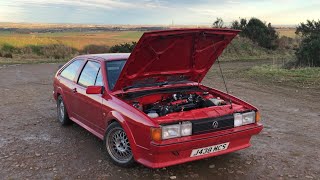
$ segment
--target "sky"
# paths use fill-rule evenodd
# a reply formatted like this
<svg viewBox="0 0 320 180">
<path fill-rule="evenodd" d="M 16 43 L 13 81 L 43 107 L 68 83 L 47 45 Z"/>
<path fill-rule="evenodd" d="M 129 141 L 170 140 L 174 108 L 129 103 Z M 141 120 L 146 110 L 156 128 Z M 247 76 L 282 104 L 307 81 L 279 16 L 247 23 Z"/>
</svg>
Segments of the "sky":
<svg viewBox="0 0 320 180">
<path fill-rule="evenodd" d="M 179 25 L 210 25 L 217 17 L 221 17 L 227 24 L 235 20 L 239 19 L 239 17 L 244 18 L 256 17 L 266 22 L 270 22 L 274 25 L 296 25 L 309 19 L 320 20 L 320 0 L 224 0 L 176 0 L 172 1 L 168 0 L 76 0 L 0 0 L 0 22 L 48 23 L 66 23 L 89 24 L 117 24 L 168 25 L 172 24 Z"/>
</svg>

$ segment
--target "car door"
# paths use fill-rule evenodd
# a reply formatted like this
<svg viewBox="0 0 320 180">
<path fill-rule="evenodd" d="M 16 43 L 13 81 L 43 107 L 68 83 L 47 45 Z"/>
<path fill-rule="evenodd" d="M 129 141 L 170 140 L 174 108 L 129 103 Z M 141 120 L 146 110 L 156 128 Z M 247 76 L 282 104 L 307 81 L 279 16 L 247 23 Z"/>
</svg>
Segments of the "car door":
<svg viewBox="0 0 320 180">
<path fill-rule="evenodd" d="M 58 75 L 59 84 L 60 82 L 60 87 L 62 90 L 62 97 L 66 105 L 67 110 L 70 118 L 74 118 L 75 117 L 74 113 L 74 109 L 72 105 L 73 104 L 74 87 L 75 89 L 78 74 L 82 68 L 85 62 L 85 60 L 83 59 L 76 59 L 72 61 L 61 71 L 59 77 Z"/>
<path fill-rule="evenodd" d="M 88 60 L 80 73 L 75 89 L 74 96 L 74 106 L 77 117 L 82 123 L 88 127 L 96 132 L 101 133 L 103 132 L 103 128 L 100 126 L 100 122 L 102 122 L 102 94 L 86 94 L 86 89 L 88 86 L 99 85 L 103 86 L 103 82 L 99 82 L 102 80 L 100 70 L 100 63 L 96 61 L 92 60 Z"/>
</svg>

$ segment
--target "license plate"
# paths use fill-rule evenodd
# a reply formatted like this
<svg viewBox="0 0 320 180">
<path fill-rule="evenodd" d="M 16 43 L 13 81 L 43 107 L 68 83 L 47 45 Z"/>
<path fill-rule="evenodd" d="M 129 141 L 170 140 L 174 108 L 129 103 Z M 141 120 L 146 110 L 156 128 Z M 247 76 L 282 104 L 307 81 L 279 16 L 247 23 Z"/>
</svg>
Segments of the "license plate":
<svg viewBox="0 0 320 180">
<path fill-rule="evenodd" d="M 229 144 L 229 142 L 225 143 L 212 146 L 196 149 L 192 150 L 190 157 L 200 156 L 202 155 L 209 154 L 225 150 L 228 148 Z"/>
</svg>

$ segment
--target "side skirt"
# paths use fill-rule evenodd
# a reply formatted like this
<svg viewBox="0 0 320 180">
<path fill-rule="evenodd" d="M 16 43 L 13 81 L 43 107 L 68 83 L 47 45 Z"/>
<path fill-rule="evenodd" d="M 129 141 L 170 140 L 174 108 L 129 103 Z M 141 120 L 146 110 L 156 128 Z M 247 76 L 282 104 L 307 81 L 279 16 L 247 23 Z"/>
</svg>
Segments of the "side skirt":
<svg viewBox="0 0 320 180">
<path fill-rule="evenodd" d="M 86 125 L 83 123 L 74 118 L 70 118 L 70 119 L 80 126 L 82 127 L 93 134 L 94 135 L 98 137 L 98 138 L 102 140 L 104 139 L 104 135 L 99 133 Z"/>
</svg>

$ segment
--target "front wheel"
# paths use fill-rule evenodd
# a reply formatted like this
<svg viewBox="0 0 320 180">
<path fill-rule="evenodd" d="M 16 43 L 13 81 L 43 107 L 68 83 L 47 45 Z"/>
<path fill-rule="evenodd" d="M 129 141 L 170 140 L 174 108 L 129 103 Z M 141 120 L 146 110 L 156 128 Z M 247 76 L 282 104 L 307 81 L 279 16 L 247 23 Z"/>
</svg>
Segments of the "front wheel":
<svg viewBox="0 0 320 180">
<path fill-rule="evenodd" d="M 115 122 L 113 122 L 107 128 L 104 140 L 104 146 L 106 153 L 107 157 L 112 160 L 112 162 L 116 165 L 123 167 L 129 167 L 133 166 L 135 162 L 133 156 L 128 138 L 124 130 L 119 123 Z"/>
</svg>

